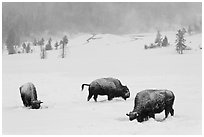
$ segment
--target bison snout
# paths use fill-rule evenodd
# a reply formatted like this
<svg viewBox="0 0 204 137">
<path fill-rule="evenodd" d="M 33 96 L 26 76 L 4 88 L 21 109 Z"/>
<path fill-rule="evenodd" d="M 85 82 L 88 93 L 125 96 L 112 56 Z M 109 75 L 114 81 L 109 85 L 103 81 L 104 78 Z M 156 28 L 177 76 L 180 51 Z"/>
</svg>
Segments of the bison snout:
<svg viewBox="0 0 204 137">
<path fill-rule="evenodd" d="M 129 114 L 125 114 L 128 116 L 130 121 L 131 121 L 137 118 L 138 114 L 135 112 L 130 112 Z"/>
<path fill-rule="evenodd" d="M 130 92 L 129 92 L 125 94 L 125 97 L 128 98 L 130 97 Z"/>
<path fill-rule="evenodd" d="M 38 109 L 42 106 L 39 104 L 43 103 L 43 102 L 39 100 L 34 100 L 36 101 L 32 101 L 31 108 L 34 109 Z"/>
</svg>

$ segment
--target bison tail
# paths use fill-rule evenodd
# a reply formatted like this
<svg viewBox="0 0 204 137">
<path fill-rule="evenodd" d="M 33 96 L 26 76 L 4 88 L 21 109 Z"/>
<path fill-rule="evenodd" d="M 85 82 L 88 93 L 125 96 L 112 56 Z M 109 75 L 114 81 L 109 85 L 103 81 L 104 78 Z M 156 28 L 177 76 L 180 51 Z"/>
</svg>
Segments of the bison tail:
<svg viewBox="0 0 204 137">
<path fill-rule="evenodd" d="M 20 92 L 21 94 L 21 89 L 22 87 L 23 86 L 19 87 Z"/>
<path fill-rule="evenodd" d="M 82 84 L 81 89 L 82 87 L 81 91 L 83 91 L 85 85 L 86 86 L 90 86 L 90 84 Z"/>
</svg>

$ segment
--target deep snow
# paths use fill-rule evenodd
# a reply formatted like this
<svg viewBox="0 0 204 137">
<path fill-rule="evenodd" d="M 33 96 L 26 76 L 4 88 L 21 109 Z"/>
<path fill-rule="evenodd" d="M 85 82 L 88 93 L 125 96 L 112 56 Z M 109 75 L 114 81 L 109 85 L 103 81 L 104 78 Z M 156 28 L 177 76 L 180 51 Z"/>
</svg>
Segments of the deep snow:
<svg viewBox="0 0 204 137">
<path fill-rule="evenodd" d="M 202 130 L 202 53 L 200 49 L 202 39 L 201 34 L 186 36 L 186 43 L 193 49 L 189 51 L 184 51 L 183 55 L 177 54 L 175 50 L 175 32 L 163 32 L 162 35 L 167 35 L 171 45 L 170 47 L 144 50 L 144 45 L 154 41 L 156 33 L 136 34 L 124 35 L 120 36 L 108 34 L 103 34 L 95 35 L 101 39 L 92 40 L 88 43 L 85 41 L 92 35 L 86 34 L 81 34 L 71 38 L 68 45 L 66 59 L 59 58 L 60 50 L 48 51 L 48 57 L 44 60 L 40 59 L 39 49 L 35 49 L 34 53 L 30 54 L 2 55 L 2 123 L 3 134 L 100 134 L 106 135 L 119 134 L 128 134 L 126 135 L 138 134 L 201 134 Z M 175 114 L 174 118 L 170 116 L 164 121 L 164 112 L 156 115 L 156 119 L 150 119 L 144 123 L 139 123 L 135 120 L 130 122 L 125 114 L 132 110 L 134 98 L 137 92 L 149 88 L 168 89 L 173 91 L 176 97 L 174 105 Z M 131 97 L 125 101 L 121 98 L 116 98 L 111 101 L 107 101 L 107 96 L 99 96 L 97 103 L 92 99 L 87 103 L 88 87 L 81 91 L 81 85 L 84 83 L 89 83 L 94 80 L 103 77 L 114 77 L 120 79 L 123 85 L 127 85 L 131 93 Z M 23 107 L 19 91 L 19 87 L 26 82 L 33 82 L 38 90 L 38 99 L 43 100 L 42 109 L 36 110 L 31 110 Z"/>
</svg>

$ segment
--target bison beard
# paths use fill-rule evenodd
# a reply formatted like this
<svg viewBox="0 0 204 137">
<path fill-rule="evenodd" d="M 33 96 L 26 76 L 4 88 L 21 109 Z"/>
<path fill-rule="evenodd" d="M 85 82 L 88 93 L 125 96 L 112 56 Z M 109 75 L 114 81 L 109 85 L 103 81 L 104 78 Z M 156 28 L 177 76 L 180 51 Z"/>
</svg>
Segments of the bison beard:
<svg viewBox="0 0 204 137">
<path fill-rule="evenodd" d="M 88 101 L 90 100 L 93 95 L 94 100 L 97 102 L 97 99 L 98 95 L 106 95 L 108 96 L 108 100 L 112 100 L 115 97 L 121 97 L 125 100 L 130 97 L 130 93 L 128 88 L 126 87 L 128 86 L 123 86 L 119 80 L 118 79 L 110 78 L 100 78 L 102 79 L 97 79 L 92 82 L 89 84 L 82 84 L 82 91 L 84 88 L 84 86 L 88 86 L 89 88 L 89 94 L 87 100 Z"/>
<path fill-rule="evenodd" d="M 172 91 L 166 90 L 156 90 L 148 89 L 150 90 L 145 90 L 138 93 L 137 94 L 135 98 L 134 107 L 133 111 L 125 115 L 129 116 L 129 120 L 131 121 L 135 119 L 137 119 L 138 122 L 142 122 L 146 120 L 148 120 L 149 117 L 154 118 L 156 113 L 161 113 L 164 109 L 165 111 L 165 118 L 167 118 L 169 113 L 170 113 L 172 117 L 174 114 L 173 104 L 174 102 L 175 97 Z"/>
<path fill-rule="evenodd" d="M 44 103 L 39 100 L 37 100 L 37 92 L 35 87 L 34 84 L 30 83 L 27 83 L 23 85 L 19 88 L 20 90 L 21 98 L 25 107 L 29 107 L 33 109 L 38 109 L 40 108 L 40 104 L 42 103 Z"/>
</svg>

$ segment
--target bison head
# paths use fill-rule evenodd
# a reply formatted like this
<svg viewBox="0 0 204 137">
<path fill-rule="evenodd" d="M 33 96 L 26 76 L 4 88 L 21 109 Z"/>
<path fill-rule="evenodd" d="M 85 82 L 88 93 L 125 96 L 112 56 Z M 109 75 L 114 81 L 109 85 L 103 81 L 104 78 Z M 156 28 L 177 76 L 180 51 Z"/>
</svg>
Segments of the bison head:
<svg viewBox="0 0 204 137">
<path fill-rule="evenodd" d="M 31 108 L 34 109 L 39 109 L 41 105 L 39 104 L 44 103 L 39 100 L 34 100 L 36 101 L 32 101 L 31 104 Z"/>
<path fill-rule="evenodd" d="M 137 119 L 138 115 L 137 112 L 129 112 L 129 115 L 128 113 L 125 115 L 129 116 L 129 120 L 131 121 L 135 119 Z"/>
<path fill-rule="evenodd" d="M 138 122 L 143 122 L 145 119 L 145 122 L 148 118 L 149 117 L 145 115 L 145 116 L 140 114 L 136 112 L 128 112 L 130 113 L 125 115 L 129 116 L 129 120 L 131 121 L 135 119 L 137 119 Z"/>
<path fill-rule="evenodd" d="M 129 98 L 130 97 L 130 93 L 128 88 L 126 87 L 128 86 L 124 86 L 122 87 L 123 95 L 122 97 L 126 100 L 126 98 Z"/>
</svg>

